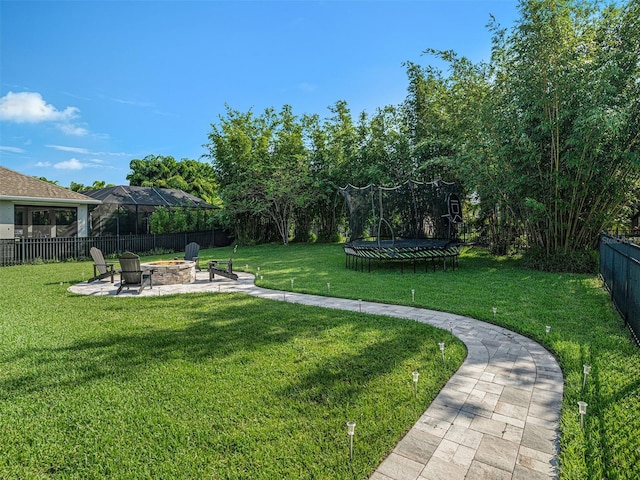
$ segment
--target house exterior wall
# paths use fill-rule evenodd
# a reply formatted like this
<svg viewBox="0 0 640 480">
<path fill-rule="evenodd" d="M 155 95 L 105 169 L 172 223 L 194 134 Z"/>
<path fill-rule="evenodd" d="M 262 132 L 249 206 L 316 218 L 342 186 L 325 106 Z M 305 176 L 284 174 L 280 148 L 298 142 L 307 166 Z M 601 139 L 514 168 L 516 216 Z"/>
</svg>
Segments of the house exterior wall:
<svg viewBox="0 0 640 480">
<path fill-rule="evenodd" d="M 15 208 L 27 205 L 32 207 L 40 204 L 43 208 L 61 208 L 76 209 L 77 213 L 77 234 L 73 236 L 84 237 L 89 236 L 88 207 L 86 204 L 72 204 L 60 202 L 44 202 L 40 203 L 33 201 L 23 203 L 11 200 L 0 200 L 0 239 L 12 239 L 18 236 L 36 236 L 28 231 L 24 231 L 16 236 L 15 221 Z M 48 228 L 52 237 L 60 235 L 55 224 L 55 214 L 51 218 L 51 224 Z"/>
<path fill-rule="evenodd" d="M 4 201 L 0 200 L 0 239 L 12 239 L 15 237 L 14 226 L 14 204 L 9 201 Z"/>
</svg>

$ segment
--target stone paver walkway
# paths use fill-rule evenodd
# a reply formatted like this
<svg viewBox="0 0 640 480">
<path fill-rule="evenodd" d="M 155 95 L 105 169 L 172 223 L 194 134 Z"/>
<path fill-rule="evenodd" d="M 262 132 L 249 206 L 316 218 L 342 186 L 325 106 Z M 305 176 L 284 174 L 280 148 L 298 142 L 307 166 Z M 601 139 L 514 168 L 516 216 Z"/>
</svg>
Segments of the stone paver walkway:
<svg viewBox="0 0 640 480">
<path fill-rule="evenodd" d="M 349 310 L 415 320 L 448 330 L 464 342 L 468 351 L 467 358 L 422 416 L 371 476 L 369 480 L 520 479 L 531 480 L 557 478 L 558 428 L 563 389 L 563 375 L 554 357 L 533 340 L 499 327 L 466 317 L 418 308 L 269 290 L 255 286 L 253 275 L 240 273 L 238 282 L 222 278 L 209 282 L 207 272 L 198 272 L 197 281 L 190 285 L 161 286 L 143 290 L 140 296 L 209 291 L 240 292 L 264 298 L 335 309 Z M 114 296 L 118 284 L 103 280 L 91 284 L 83 283 L 71 286 L 68 290 L 81 294 Z M 136 290 L 121 292 L 119 297 L 137 296 Z"/>
</svg>

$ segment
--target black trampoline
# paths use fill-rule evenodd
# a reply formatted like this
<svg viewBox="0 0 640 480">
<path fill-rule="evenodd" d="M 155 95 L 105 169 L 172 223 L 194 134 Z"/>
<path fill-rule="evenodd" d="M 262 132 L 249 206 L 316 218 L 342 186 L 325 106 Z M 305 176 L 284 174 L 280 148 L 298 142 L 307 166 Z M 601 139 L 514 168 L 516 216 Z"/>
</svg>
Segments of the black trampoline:
<svg viewBox="0 0 640 480">
<path fill-rule="evenodd" d="M 378 187 L 372 184 L 365 187 L 355 187 L 351 185 L 340 189 L 349 209 L 350 230 L 349 239 L 343 246 L 346 256 L 345 265 L 349 268 L 364 270 L 365 263 L 369 272 L 372 261 L 383 262 L 398 262 L 403 272 L 405 263 L 411 262 L 415 273 L 418 264 L 424 262 L 426 272 L 430 265 L 435 272 L 436 267 L 441 265 L 443 270 L 456 268 L 459 254 L 460 241 L 457 234 L 457 226 L 462 222 L 460 202 L 457 193 L 457 184 L 442 182 L 423 183 L 410 180 L 396 187 Z"/>
</svg>

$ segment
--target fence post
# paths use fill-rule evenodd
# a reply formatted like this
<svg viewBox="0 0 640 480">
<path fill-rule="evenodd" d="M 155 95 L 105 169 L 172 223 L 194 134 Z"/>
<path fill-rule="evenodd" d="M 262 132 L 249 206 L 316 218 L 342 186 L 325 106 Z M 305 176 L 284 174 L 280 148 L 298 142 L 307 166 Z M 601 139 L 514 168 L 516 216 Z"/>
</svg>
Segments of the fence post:
<svg viewBox="0 0 640 480">
<path fill-rule="evenodd" d="M 630 289 L 631 279 L 631 270 L 632 272 L 631 263 L 631 251 L 629 251 L 629 256 L 627 259 L 626 275 L 625 282 L 625 325 L 629 326 L 631 319 L 630 320 L 631 293 Z"/>
</svg>

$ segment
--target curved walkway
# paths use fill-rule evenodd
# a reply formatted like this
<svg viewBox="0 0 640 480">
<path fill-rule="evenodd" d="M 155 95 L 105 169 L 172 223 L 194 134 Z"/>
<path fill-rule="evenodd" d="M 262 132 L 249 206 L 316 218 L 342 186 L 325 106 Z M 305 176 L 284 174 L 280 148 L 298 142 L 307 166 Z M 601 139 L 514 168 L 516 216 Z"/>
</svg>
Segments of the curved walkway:
<svg viewBox="0 0 640 480">
<path fill-rule="evenodd" d="M 327 308 L 346 310 L 411 319 L 449 330 L 466 344 L 468 354 L 460 369 L 454 374 L 426 411 L 373 474 L 369 480 L 520 479 L 532 480 L 557 478 L 558 428 L 563 389 L 563 376 L 555 358 L 536 342 L 500 327 L 466 317 L 419 308 L 270 290 L 255 286 L 253 275 L 240 272 L 237 283 L 223 278 L 208 282 L 208 272 L 199 272 L 196 282 L 188 285 L 162 286 L 143 290 L 140 296 L 209 291 L 240 292 L 264 298 Z M 118 284 L 104 280 L 89 284 L 81 283 L 68 288 L 75 293 L 93 295 L 114 295 Z M 138 296 L 134 291 L 124 291 L 118 297 Z"/>
</svg>

